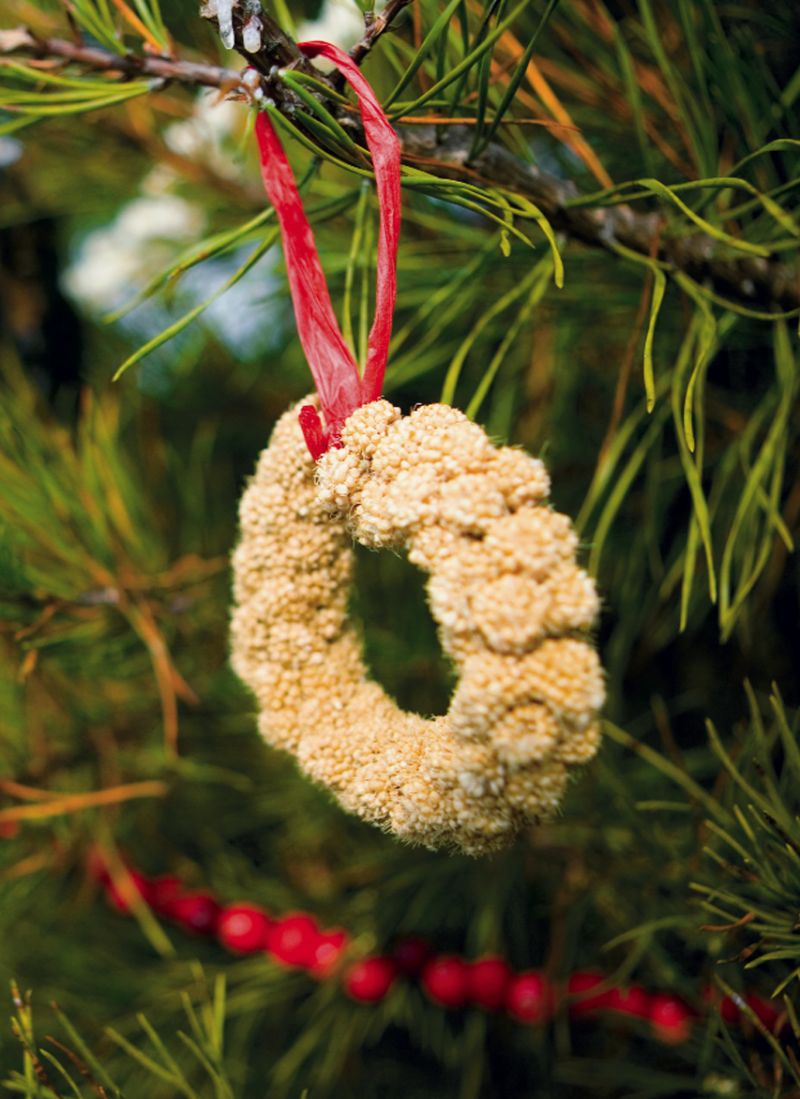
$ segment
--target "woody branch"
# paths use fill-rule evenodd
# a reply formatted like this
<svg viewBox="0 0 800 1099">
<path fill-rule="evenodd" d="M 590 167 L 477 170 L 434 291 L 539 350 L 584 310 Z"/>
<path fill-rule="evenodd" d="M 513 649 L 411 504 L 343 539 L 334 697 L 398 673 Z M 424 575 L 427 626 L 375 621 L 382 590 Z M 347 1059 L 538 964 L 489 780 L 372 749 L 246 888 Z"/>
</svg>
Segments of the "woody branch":
<svg viewBox="0 0 800 1099">
<path fill-rule="evenodd" d="M 790 310 L 800 307 L 800 272 L 788 264 L 753 256 L 733 258 L 721 253 L 712 237 L 700 231 L 678 239 L 663 239 L 660 214 L 635 212 L 628 206 L 576 208 L 572 203 L 581 196 L 575 185 L 520 160 L 498 143 L 492 143 L 476 157 L 469 156 L 473 136 L 466 126 L 398 126 L 404 160 L 424 167 L 430 174 L 472 180 L 518 193 L 532 200 L 563 234 L 586 245 L 611 252 L 617 244 L 642 255 L 655 258 L 705 284 L 718 293 L 752 307 L 768 310 Z M 188 60 L 144 54 L 119 55 L 105 49 L 65 39 L 37 36 L 25 27 L 0 31 L 0 66 L 4 57 L 20 53 L 36 59 L 76 64 L 88 71 L 101 71 L 128 79 L 147 76 L 184 84 L 219 88 L 224 93 L 252 94 L 253 84 L 244 85 L 241 71 Z M 275 66 L 301 69 L 331 82 L 299 52 L 294 42 L 266 15 L 261 16 L 262 32 L 260 49 L 253 53 L 243 49 L 241 21 L 233 11 L 237 50 L 260 75 L 261 84 L 280 110 L 294 107 L 292 93 L 270 74 Z M 351 54 L 360 63 L 410 0 L 392 0 L 381 16 L 374 19 Z M 357 124 L 350 113 L 340 120 L 352 128 Z"/>
</svg>

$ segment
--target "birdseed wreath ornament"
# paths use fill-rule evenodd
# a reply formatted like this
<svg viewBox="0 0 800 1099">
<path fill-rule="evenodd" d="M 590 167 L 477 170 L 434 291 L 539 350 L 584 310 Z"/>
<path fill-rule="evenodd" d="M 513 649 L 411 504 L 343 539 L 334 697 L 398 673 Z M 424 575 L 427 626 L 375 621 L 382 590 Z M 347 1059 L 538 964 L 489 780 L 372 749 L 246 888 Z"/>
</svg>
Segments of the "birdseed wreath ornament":
<svg viewBox="0 0 800 1099">
<path fill-rule="evenodd" d="M 411 842 L 481 854 L 506 845 L 523 825 L 553 814 L 567 781 L 569 765 L 592 758 L 599 744 L 598 711 L 604 700 L 603 673 L 587 634 L 598 612 L 595 584 L 576 563 L 577 539 L 569 519 L 546 505 L 550 482 L 543 464 L 518 448 L 494 446 L 482 429 L 450 405 L 424 405 L 405 415 L 380 396 L 391 330 L 400 210 L 400 144 L 364 76 L 346 54 L 326 42 L 302 43 L 304 54 L 331 59 L 356 91 L 373 163 L 381 210 L 376 308 L 363 378 L 338 328 L 311 230 L 290 167 L 266 111 L 255 124 L 265 186 L 279 218 L 299 335 L 316 384 L 317 396 L 281 417 L 240 502 L 241 539 L 234 555 L 233 667 L 258 700 L 260 731 L 270 743 L 293 753 L 308 776 L 329 788 L 345 808 Z M 429 718 L 402 710 L 368 674 L 358 632 L 347 616 L 353 573 L 352 539 L 370 548 L 405 549 L 411 562 L 428 573 L 427 594 L 443 647 L 460 675 L 446 715 Z"/>
</svg>

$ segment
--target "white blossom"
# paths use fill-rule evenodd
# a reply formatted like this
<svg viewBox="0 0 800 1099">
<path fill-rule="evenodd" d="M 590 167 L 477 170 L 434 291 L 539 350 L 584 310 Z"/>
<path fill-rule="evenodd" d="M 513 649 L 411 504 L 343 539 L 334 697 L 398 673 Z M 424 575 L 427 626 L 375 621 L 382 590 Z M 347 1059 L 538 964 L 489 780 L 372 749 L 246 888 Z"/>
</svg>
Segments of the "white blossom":
<svg viewBox="0 0 800 1099">
<path fill-rule="evenodd" d="M 130 202 L 110 224 L 89 234 L 84 241 L 76 258 L 64 275 L 64 286 L 67 292 L 89 307 L 101 311 L 116 308 L 131 297 L 159 268 L 167 263 L 174 254 L 178 245 L 184 245 L 199 236 L 204 226 L 204 216 L 198 207 L 174 195 L 143 195 Z"/>
<path fill-rule="evenodd" d="M 351 49 L 364 34 L 364 19 L 362 10 L 354 0 L 325 0 L 316 19 L 303 22 L 298 29 L 298 39 L 303 40 L 320 40 L 330 42 L 344 49 Z M 327 63 L 322 59 L 315 59 L 314 63 L 320 67 L 327 67 Z M 380 4 L 375 6 L 379 9 L 384 5 Z"/>
</svg>

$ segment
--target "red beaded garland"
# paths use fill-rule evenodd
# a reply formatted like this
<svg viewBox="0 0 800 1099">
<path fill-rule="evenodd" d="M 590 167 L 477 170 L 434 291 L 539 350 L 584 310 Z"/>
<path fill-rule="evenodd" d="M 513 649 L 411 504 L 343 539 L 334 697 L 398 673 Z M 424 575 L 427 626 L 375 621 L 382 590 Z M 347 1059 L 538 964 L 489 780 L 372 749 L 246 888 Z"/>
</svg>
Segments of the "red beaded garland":
<svg viewBox="0 0 800 1099">
<path fill-rule="evenodd" d="M 166 914 L 169 910 L 171 904 L 184 891 L 180 879 L 173 875 L 163 875 L 152 880 L 150 884 L 148 899 L 150 905 L 158 914 Z"/>
<path fill-rule="evenodd" d="M 744 1001 L 751 1010 L 756 1016 L 765 1028 L 769 1030 L 774 1030 L 780 1017 L 780 1011 L 771 1001 L 767 1000 L 755 993 L 747 993 L 744 997 Z"/>
<path fill-rule="evenodd" d="M 417 976 L 433 953 L 433 949 L 429 941 L 419 935 L 409 935 L 403 937 L 396 942 L 390 954 L 395 961 L 401 974 L 411 977 Z"/>
<path fill-rule="evenodd" d="M 107 860 L 99 846 L 93 846 L 88 851 L 85 864 L 87 873 L 91 880 L 101 885 L 105 886 L 110 882 Z"/>
<path fill-rule="evenodd" d="M 320 933 L 312 947 L 309 968 L 316 977 L 324 977 L 329 975 L 336 966 L 341 956 L 349 944 L 350 937 L 342 928 L 329 931 Z"/>
<path fill-rule="evenodd" d="M 555 999 L 553 986 L 546 976 L 538 971 L 528 970 L 513 977 L 507 989 L 506 1007 L 510 1015 L 518 1021 L 524 1023 L 540 1023 L 546 1021 L 551 1015 L 554 1007 Z"/>
<path fill-rule="evenodd" d="M 143 902 L 148 903 L 149 883 L 147 877 L 135 870 L 128 870 L 125 876 L 116 880 L 107 877 L 105 888 L 106 899 L 110 906 L 122 914 L 131 914 L 134 899 L 137 895 Z"/>
<path fill-rule="evenodd" d="M 421 983 L 424 990 L 433 1001 L 443 1007 L 456 1008 L 463 1006 L 467 999 L 469 988 L 469 966 L 460 958 L 453 955 L 441 955 L 433 958 L 426 964 L 422 972 Z"/>
<path fill-rule="evenodd" d="M 650 999 L 648 1017 L 655 1034 L 664 1042 L 670 1044 L 680 1044 L 689 1037 L 692 1017 L 692 1012 L 683 1000 L 668 994 L 655 994 Z"/>
<path fill-rule="evenodd" d="M 734 1024 L 739 1022 L 741 1018 L 741 1012 L 736 1002 L 730 997 L 725 996 L 720 1003 L 719 1008 L 722 1019 L 729 1024 Z"/>
<path fill-rule="evenodd" d="M 290 966 L 307 967 L 312 965 L 314 951 L 320 932 L 315 921 L 306 913 L 292 913 L 270 925 L 267 935 L 267 949 L 278 961 Z"/>
<path fill-rule="evenodd" d="M 625 988 L 613 988 L 608 992 L 606 1005 L 608 1009 L 639 1018 L 649 1018 L 650 996 L 641 986 L 633 985 Z"/>
<path fill-rule="evenodd" d="M 261 907 L 243 901 L 223 908 L 212 894 L 202 891 L 184 892 L 179 878 L 168 874 L 151 880 L 130 866 L 125 879 L 112 880 L 104 854 L 97 849 L 90 852 L 87 867 L 92 878 L 104 886 L 108 903 L 124 914 L 131 914 L 130 889 L 158 913 L 197 935 L 218 935 L 220 943 L 235 953 L 244 954 L 265 950 L 283 964 L 304 967 L 318 979 L 332 976 L 351 938 L 342 928 L 322 932 L 311 915 L 299 911 L 273 921 Z M 342 978 L 343 988 L 356 1002 L 378 1003 L 388 992 L 399 974 L 419 981 L 429 998 L 441 1007 L 456 1008 L 471 1004 L 489 1012 L 504 1009 L 517 1021 L 530 1024 L 544 1022 L 552 1016 L 556 1000 L 555 988 L 542 972 L 531 970 L 515 974 L 502 957 L 488 956 L 470 963 L 455 955 L 432 956 L 432 945 L 421 936 L 408 935 L 397 941 L 390 955 L 365 957 L 349 967 Z M 577 971 L 568 978 L 566 990 L 571 1017 L 580 1018 L 602 1009 L 648 1020 L 654 1036 L 668 1044 L 682 1043 L 689 1037 L 695 1013 L 684 1000 L 670 994 L 651 994 L 638 985 L 594 991 L 610 979 L 597 971 Z M 745 1014 L 738 1004 L 745 1004 L 766 1029 L 775 1030 L 783 1018 L 777 1005 L 753 992 L 734 998 L 722 996 L 710 985 L 701 995 L 705 1005 L 717 1007 L 726 1023 L 739 1022 Z"/>
<path fill-rule="evenodd" d="M 215 933 L 221 907 L 212 895 L 203 891 L 195 891 L 176 895 L 163 904 L 162 911 L 164 915 L 192 933 L 199 935 Z"/>
<path fill-rule="evenodd" d="M 705 1005 L 716 1009 L 724 1021 L 729 1024 L 734 1024 L 740 1022 L 741 1014 L 737 1001 L 728 996 L 723 996 L 717 988 L 712 985 L 708 985 L 703 989 L 702 1000 Z"/>
<path fill-rule="evenodd" d="M 272 922 L 266 912 L 255 904 L 239 903 L 226 906 L 221 912 L 217 928 L 217 934 L 221 943 L 233 952 L 243 954 L 253 953 L 266 948 L 268 932 Z"/>
<path fill-rule="evenodd" d="M 343 981 L 345 990 L 351 998 L 363 1003 L 374 1003 L 384 998 L 395 981 L 397 974 L 397 967 L 392 958 L 385 956 L 373 956 L 362 959 L 354 964 L 346 973 Z"/>
<path fill-rule="evenodd" d="M 567 985 L 567 993 L 570 1000 L 569 1009 L 570 1015 L 574 1018 L 581 1018 L 599 1009 L 610 1007 L 611 990 L 607 990 L 603 992 L 592 994 L 592 990 L 601 985 L 608 979 L 605 974 L 592 971 L 577 971 L 569 977 Z"/>
<path fill-rule="evenodd" d="M 467 995 L 470 1002 L 488 1011 L 499 1011 L 505 1006 L 508 987 L 513 975 L 512 969 L 502 957 L 488 956 L 470 963 L 467 970 Z"/>
</svg>

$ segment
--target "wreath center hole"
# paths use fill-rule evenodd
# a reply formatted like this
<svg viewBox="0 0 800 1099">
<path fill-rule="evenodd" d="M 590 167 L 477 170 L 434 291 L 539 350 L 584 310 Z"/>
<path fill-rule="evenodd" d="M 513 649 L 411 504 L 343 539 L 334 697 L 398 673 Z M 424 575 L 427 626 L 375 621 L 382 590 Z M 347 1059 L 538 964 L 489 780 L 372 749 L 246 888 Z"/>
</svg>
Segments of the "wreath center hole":
<svg viewBox="0 0 800 1099">
<path fill-rule="evenodd" d="M 364 643 L 364 658 L 371 675 L 402 708 L 427 717 L 446 714 L 456 678 L 455 670 L 442 651 L 425 593 L 427 574 L 411 565 L 406 557 L 386 550 L 376 551 L 355 545 L 355 576 L 350 603 L 350 614 L 361 627 Z"/>
</svg>

